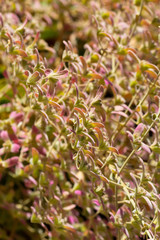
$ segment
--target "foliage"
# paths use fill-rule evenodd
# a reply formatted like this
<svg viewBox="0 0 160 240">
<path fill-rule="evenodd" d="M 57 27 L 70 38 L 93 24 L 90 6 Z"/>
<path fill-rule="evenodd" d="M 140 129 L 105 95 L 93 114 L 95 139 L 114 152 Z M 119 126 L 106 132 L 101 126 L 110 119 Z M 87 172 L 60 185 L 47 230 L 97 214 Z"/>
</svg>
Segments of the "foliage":
<svg viewBox="0 0 160 240">
<path fill-rule="evenodd" d="M 2 1 L 0 20 L 0 181 L 0 239 L 38 239 L 48 239 L 52 240 L 65 239 L 118 240 L 133 239 L 160 239 L 160 163 L 159 159 L 160 149 L 159 141 L 160 125 L 159 119 L 160 111 L 160 81 L 159 77 L 160 57 L 160 19 L 159 0 L 143 0 L 125 1 L 105 0 L 101 1 L 81 0 L 66 0 L 18 1 Z"/>
</svg>

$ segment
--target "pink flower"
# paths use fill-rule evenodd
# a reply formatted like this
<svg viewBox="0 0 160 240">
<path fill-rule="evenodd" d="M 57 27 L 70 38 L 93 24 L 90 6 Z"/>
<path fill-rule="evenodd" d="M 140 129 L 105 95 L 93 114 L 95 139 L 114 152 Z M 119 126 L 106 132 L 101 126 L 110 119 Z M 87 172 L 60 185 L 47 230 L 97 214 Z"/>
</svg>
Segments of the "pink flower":
<svg viewBox="0 0 160 240">
<path fill-rule="evenodd" d="M 10 118 L 14 119 L 16 122 L 19 122 L 23 120 L 24 114 L 25 113 L 20 112 L 22 113 L 18 113 L 14 111 L 14 113 L 13 111 L 10 115 Z"/>
<path fill-rule="evenodd" d="M 1 131 L 0 136 L 0 138 L 4 141 L 8 140 L 9 139 L 8 132 L 6 131 Z"/>
<path fill-rule="evenodd" d="M 100 204 L 98 200 L 96 199 L 94 199 L 92 200 L 95 205 L 100 206 Z"/>
<path fill-rule="evenodd" d="M 11 152 L 14 153 L 15 153 L 19 152 L 20 146 L 21 145 L 15 143 L 13 144 L 12 145 Z"/>
<path fill-rule="evenodd" d="M 9 167 L 9 168 L 14 166 L 18 164 L 19 157 L 18 156 L 14 156 L 14 157 L 9 158 L 3 162 L 3 166 L 5 167 Z"/>
<path fill-rule="evenodd" d="M 76 190 L 75 193 L 77 195 L 82 195 L 82 191 L 78 190 Z"/>
</svg>

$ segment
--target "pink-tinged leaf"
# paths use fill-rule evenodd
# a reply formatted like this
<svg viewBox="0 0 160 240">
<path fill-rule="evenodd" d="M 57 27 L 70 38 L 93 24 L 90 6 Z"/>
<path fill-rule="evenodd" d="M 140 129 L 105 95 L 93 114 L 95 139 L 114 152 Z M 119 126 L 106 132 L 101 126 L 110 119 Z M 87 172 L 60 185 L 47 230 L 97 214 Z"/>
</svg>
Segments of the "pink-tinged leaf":
<svg viewBox="0 0 160 240">
<path fill-rule="evenodd" d="M 112 41 L 113 41 L 113 37 L 109 34 L 104 32 L 100 32 L 100 31 L 96 34 L 100 37 L 106 37 L 110 39 Z"/>
<path fill-rule="evenodd" d="M 126 131 L 127 134 L 129 139 L 133 142 L 134 138 L 133 140 L 133 135 L 130 133 L 132 132 Z"/>
<path fill-rule="evenodd" d="M 93 199 L 92 201 L 95 205 L 100 206 L 100 204 L 98 200 L 97 199 Z"/>
<path fill-rule="evenodd" d="M 97 136 L 100 143 L 104 142 L 103 141 L 103 135 L 101 130 L 97 127 L 93 128 L 95 129 L 97 133 L 96 136 Z"/>
<path fill-rule="evenodd" d="M 18 164 L 19 158 L 18 156 L 16 156 L 12 157 L 7 159 L 8 160 L 2 161 L 2 166 L 6 168 L 9 168 L 14 166 Z"/>
<path fill-rule="evenodd" d="M 101 168 L 103 166 L 103 162 L 99 159 L 96 159 L 97 166 L 98 164 Z"/>
<path fill-rule="evenodd" d="M 32 85 L 36 83 L 40 78 L 40 73 L 37 71 L 33 73 L 27 80 L 27 84 L 31 84 Z"/>
<path fill-rule="evenodd" d="M 126 104 L 122 104 L 122 107 L 127 110 L 131 113 L 133 112 Z"/>
<path fill-rule="evenodd" d="M 104 176 L 100 175 L 99 178 L 100 176 L 101 180 L 105 182 L 105 183 L 109 183 L 109 180 Z"/>
<path fill-rule="evenodd" d="M 62 117 L 57 114 L 55 114 L 52 116 L 59 120 L 62 124 L 63 125 L 65 125 L 65 123 Z"/>
<path fill-rule="evenodd" d="M 140 136 L 143 132 L 145 128 L 145 125 L 142 123 L 141 123 L 135 128 L 134 133 L 134 135 L 138 136 L 136 135 Z"/>
<path fill-rule="evenodd" d="M 104 86 L 101 85 L 98 90 L 94 99 L 100 99 L 102 96 L 104 92 Z"/>
<path fill-rule="evenodd" d="M 31 48 L 35 47 L 34 46 L 37 42 L 39 38 L 40 34 L 40 32 L 37 32 L 37 33 L 34 40 L 31 44 L 32 45 L 29 45 L 27 49 Z M 35 56 L 37 57 L 36 54 Z"/>
<path fill-rule="evenodd" d="M 15 143 L 13 145 L 12 143 L 11 152 L 14 153 L 18 153 L 20 149 L 20 145 Z"/>
<path fill-rule="evenodd" d="M 140 65 L 142 70 L 147 70 L 152 69 L 156 71 L 157 71 L 158 74 L 159 70 L 159 69 L 156 65 L 152 64 L 151 63 L 144 60 L 142 60 Z"/>
<path fill-rule="evenodd" d="M 112 114 L 116 114 L 122 116 L 126 118 L 129 116 L 123 112 L 112 111 Z"/>
<path fill-rule="evenodd" d="M 134 175 L 131 173 L 130 174 L 130 175 L 133 181 L 136 188 L 138 188 L 138 184 L 136 179 Z"/>
<path fill-rule="evenodd" d="M 95 80 L 103 79 L 103 78 L 100 74 L 96 73 L 90 73 L 87 75 L 89 78 L 93 78 L 90 80 L 94 79 L 92 80 L 96 79 Z"/>
<path fill-rule="evenodd" d="M 129 233 L 127 229 L 128 228 L 124 228 L 124 232 L 129 240 L 130 237 Z"/>
<path fill-rule="evenodd" d="M 39 130 L 34 124 L 32 127 L 32 132 L 35 136 L 36 135 L 41 132 Z"/>
<path fill-rule="evenodd" d="M 148 73 L 148 74 L 151 78 L 155 78 L 155 80 L 158 76 L 158 75 L 153 69 L 149 69 L 144 71 L 147 73 Z"/>
<path fill-rule="evenodd" d="M 47 76 L 52 73 L 54 72 L 50 69 L 46 69 L 45 72 L 46 77 Z"/>
<path fill-rule="evenodd" d="M 129 50 L 135 53 L 136 55 L 136 50 L 133 48 L 130 47 L 125 49 L 128 51 L 129 51 Z"/>
<path fill-rule="evenodd" d="M 23 120 L 24 116 L 24 113 L 18 113 L 14 111 L 14 113 L 13 111 L 10 115 L 10 118 L 14 119 L 17 123 Z"/>
<path fill-rule="evenodd" d="M 110 146 L 109 148 L 108 146 L 108 150 L 115 153 L 119 154 L 118 150 L 114 147 Z"/>
<path fill-rule="evenodd" d="M 144 196 L 141 197 L 145 200 L 145 201 L 150 209 L 151 211 L 153 208 L 152 204 L 148 197 Z"/>
<path fill-rule="evenodd" d="M 41 110 L 40 111 L 44 117 L 45 117 L 48 122 L 49 122 L 49 118 L 47 114 L 46 115 L 45 111 Z"/>
<path fill-rule="evenodd" d="M 80 114 L 84 121 L 86 121 L 85 113 L 84 109 L 81 109 L 77 107 L 74 107 L 74 111 L 75 110 Z"/>
<path fill-rule="evenodd" d="M 98 122 L 94 122 L 90 124 L 94 127 L 103 128 L 105 127 L 104 124 Z"/>
<path fill-rule="evenodd" d="M 29 77 L 30 73 L 27 69 L 25 72 L 24 70 L 24 74 L 28 77 Z"/>
<path fill-rule="evenodd" d="M 140 60 L 136 54 L 136 53 L 131 50 L 128 50 L 128 54 L 135 60 L 139 63 L 140 63 Z"/>
<path fill-rule="evenodd" d="M 74 204 L 70 204 L 72 205 L 69 205 L 65 207 L 63 207 L 63 210 L 68 211 L 74 210 L 73 209 L 77 206 Z"/>
<path fill-rule="evenodd" d="M 37 185 L 37 181 L 31 176 L 28 177 L 31 182 L 35 185 Z"/>
<path fill-rule="evenodd" d="M 24 57 L 28 57 L 27 53 L 22 49 L 16 49 L 13 53 L 20 56 L 26 58 Z"/>
<path fill-rule="evenodd" d="M 70 47 L 66 41 L 63 41 L 63 45 L 64 44 L 67 51 L 71 50 Z"/>
<path fill-rule="evenodd" d="M 8 132 L 3 130 L 3 131 L 0 132 L 0 138 L 4 141 L 8 140 L 9 138 Z"/>
<path fill-rule="evenodd" d="M 36 141 L 39 142 L 42 138 L 42 134 L 37 134 L 36 137 Z"/>
<path fill-rule="evenodd" d="M 32 149 L 32 153 L 33 163 L 36 164 L 38 162 L 39 158 L 39 153 L 36 148 L 33 147 Z"/>
<path fill-rule="evenodd" d="M 151 181 L 148 181 L 149 186 L 150 185 L 154 192 L 155 193 L 157 194 L 157 189 L 156 188 Z"/>
<path fill-rule="evenodd" d="M 28 21 L 28 19 L 26 18 L 23 24 L 18 28 L 17 28 L 15 32 L 17 32 L 15 33 L 19 32 L 24 29 L 24 28 Z"/>
<path fill-rule="evenodd" d="M 77 222 L 78 222 L 77 217 L 73 216 L 69 216 L 68 219 L 69 223 L 74 224 Z"/>
<path fill-rule="evenodd" d="M 60 110 L 61 110 L 61 106 L 56 102 L 51 100 L 49 100 L 49 104 Z"/>
<path fill-rule="evenodd" d="M 87 68 L 87 64 L 84 57 L 81 56 L 79 57 L 81 62 L 82 63 L 84 72 L 86 72 Z"/>
<path fill-rule="evenodd" d="M 54 222 L 53 222 L 51 217 L 47 215 L 47 218 L 51 224 L 54 224 Z"/>
<path fill-rule="evenodd" d="M 94 145 L 95 145 L 95 141 L 94 140 L 88 133 L 84 132 L 82 133 L 89 138 L 91 143 Z"/>
<path fill-rule="evenodd" d="M 94 154 L 89 150 L 84 150 L 84 153 L 87 154 L 93 158 L 94 158 Z"/>
<path fill-rule="evenodd" d="M 63 227 L 67 230 L 72 231 L 70 232 L 76 233 L 76 230 L 70 225 L 64 225 Z"/>
<path fill-rule="evenodd" d="M 68 70 L 67 69 L 63 69 L 65 70 L 62 70 L 58 72 L 57 71 L 57 75 L 62 76 L 64 76 L 68 74 Z"/>
<path fill-rule="evenodd" d="M 8 127 L 8 134 L 11 141 L 15 143 L 19 143 L 19 141 L 16 135 L 16 130 L 15 132 L 13 127 L 11 128 L 12 127 Z"/>
<path fill-rule="evenodd" d="M 149 153 L 150 155 L 151 151 L 150 149 L 149 146 L 142 142 L 141 145 L 142 149 Z"/>
</svg>

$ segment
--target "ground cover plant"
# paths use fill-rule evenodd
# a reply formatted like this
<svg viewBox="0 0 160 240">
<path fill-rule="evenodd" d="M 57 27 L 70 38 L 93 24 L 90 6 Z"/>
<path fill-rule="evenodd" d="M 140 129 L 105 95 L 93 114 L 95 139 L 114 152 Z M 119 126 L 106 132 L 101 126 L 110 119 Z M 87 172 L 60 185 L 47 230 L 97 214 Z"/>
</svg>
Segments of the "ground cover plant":
<svg viewBox="0 0 160 240">
<path fill-rule="evenodd" d="M 0 240 L 23 240 L 27 239 L 48 240 L 75 239 L 108 240 L 147 239 L 160 240 L 160 163 L 159 159 L 160 149 L 159 137 L 160 129 L 159 117 L 160 113 L 160 17 L 159 0 L 133 0 L 125 1 L 105 0 L 101 1 L 81 0 L 44 0 L 6 1 L 0 0 L 0 15 L 0 213 Z"/>
</svg>

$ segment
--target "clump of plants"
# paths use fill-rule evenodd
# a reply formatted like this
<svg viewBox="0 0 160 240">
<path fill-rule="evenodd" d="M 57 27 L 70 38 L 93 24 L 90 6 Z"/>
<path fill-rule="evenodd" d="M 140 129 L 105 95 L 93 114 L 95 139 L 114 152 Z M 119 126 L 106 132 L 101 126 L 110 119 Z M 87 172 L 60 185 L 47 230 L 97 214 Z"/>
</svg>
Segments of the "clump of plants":
<svg viewBox="0 0 160 240">
<path fill-rule="evenodd" d="M 45 239 L 56 240 L 63 239 L 106 240 L 147 239 L 158 240 L 160 236 L 160 162 L 159 158 L 160 150 L 159 140 L 160 126 L 160 70 L 160 18 L 159 1 L 154 0 L 115 1 L 111 0 L 97 1 L 85 0 L 29 1 L 3 1 L 0 17 L 0 192 L 0 239 Z"/>
</svg>

